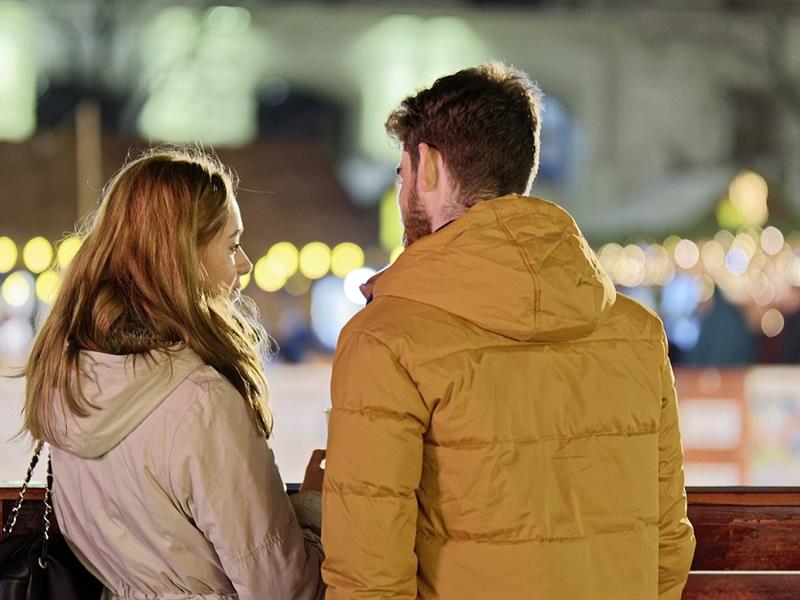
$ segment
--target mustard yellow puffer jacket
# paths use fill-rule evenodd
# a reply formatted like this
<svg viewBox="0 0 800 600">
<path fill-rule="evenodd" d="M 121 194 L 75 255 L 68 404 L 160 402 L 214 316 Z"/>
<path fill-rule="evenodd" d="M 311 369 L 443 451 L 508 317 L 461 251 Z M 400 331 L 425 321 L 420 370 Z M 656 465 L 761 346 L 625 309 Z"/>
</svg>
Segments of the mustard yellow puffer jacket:
<svg viewBox="0 0 800 600">
<path fill-rule="evenodd" d="M 616 292 L 571 217 L 556 205 L 535 198 L 508 196 L 480 203 L 447 227 L 415 243 L 374 281 L 374 299 L 343 331 L 335 357 L 327 467 L 323 499 L 323 541 L 327 557 L 322 568 L 330 600 L 364 598 L 610 600 L 680 599 L 696 544 L 687 516 L 676 398 L 660 319 L 636 302 Z"/>
</svg>

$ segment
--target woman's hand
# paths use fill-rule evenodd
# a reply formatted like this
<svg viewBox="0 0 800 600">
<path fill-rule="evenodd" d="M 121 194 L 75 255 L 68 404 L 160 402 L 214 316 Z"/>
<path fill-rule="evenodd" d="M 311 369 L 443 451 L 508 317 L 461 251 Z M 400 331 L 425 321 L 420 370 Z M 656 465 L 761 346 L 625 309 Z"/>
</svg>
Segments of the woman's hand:
<svg viewBox="0 0 800 600">
<path fill-rule="evenodd" d="M 326 456 L 326 449 L 317 449 L 313 451 L 305 472 L 304 479 L 300 487 L 300 492 L 313 491 L 322 492 L 324 476 L 324 470 L 321 465 Z"/>
</svg>

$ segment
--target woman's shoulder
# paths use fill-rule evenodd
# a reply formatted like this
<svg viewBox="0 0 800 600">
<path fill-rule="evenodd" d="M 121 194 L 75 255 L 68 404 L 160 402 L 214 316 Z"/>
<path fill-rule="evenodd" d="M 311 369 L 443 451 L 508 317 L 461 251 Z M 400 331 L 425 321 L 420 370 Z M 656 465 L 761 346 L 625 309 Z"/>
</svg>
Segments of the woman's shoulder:
<svg viewBox="0 0 800 600">
<path fill-rule="evenodd" d="M 173 415 L 179 427 L 183 424 L 188 427 L 192 422 L 205 426 L 212 426 L 216 429 L 228 427 L 235 429 L 250 427 L 250 418 L 243 395 L 213 366 L 200 362 L 173 391 L 163 407 Z"/>
</svg>

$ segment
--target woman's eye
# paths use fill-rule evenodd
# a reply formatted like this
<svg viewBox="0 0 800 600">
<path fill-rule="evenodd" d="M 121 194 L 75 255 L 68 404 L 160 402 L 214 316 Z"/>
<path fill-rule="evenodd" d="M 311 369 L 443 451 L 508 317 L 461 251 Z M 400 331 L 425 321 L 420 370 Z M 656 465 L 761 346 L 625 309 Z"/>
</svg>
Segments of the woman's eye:
<svg viewBox="0 0 800 600">
<path fill-rule="evenodd" d="M 235 245 L 231 247 L 231 253 L 234 253 L 242 248 L 240 243 L 236 243 Z"/>
</svg>

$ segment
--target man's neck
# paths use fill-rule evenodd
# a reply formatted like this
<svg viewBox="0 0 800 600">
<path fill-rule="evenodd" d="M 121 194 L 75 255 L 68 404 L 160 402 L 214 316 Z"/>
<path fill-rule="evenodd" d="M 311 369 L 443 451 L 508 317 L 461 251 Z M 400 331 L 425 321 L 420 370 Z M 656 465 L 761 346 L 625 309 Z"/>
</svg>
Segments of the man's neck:
<svg viewBox="0 0 800 600">
<path fill-rule="evenodd" d="M 450 206 L 446 209 L 440 211 L 431 217 L 431 230 L 434 232 L 462 216 L 467 210 L 464 206 Z"/>
</svg>

